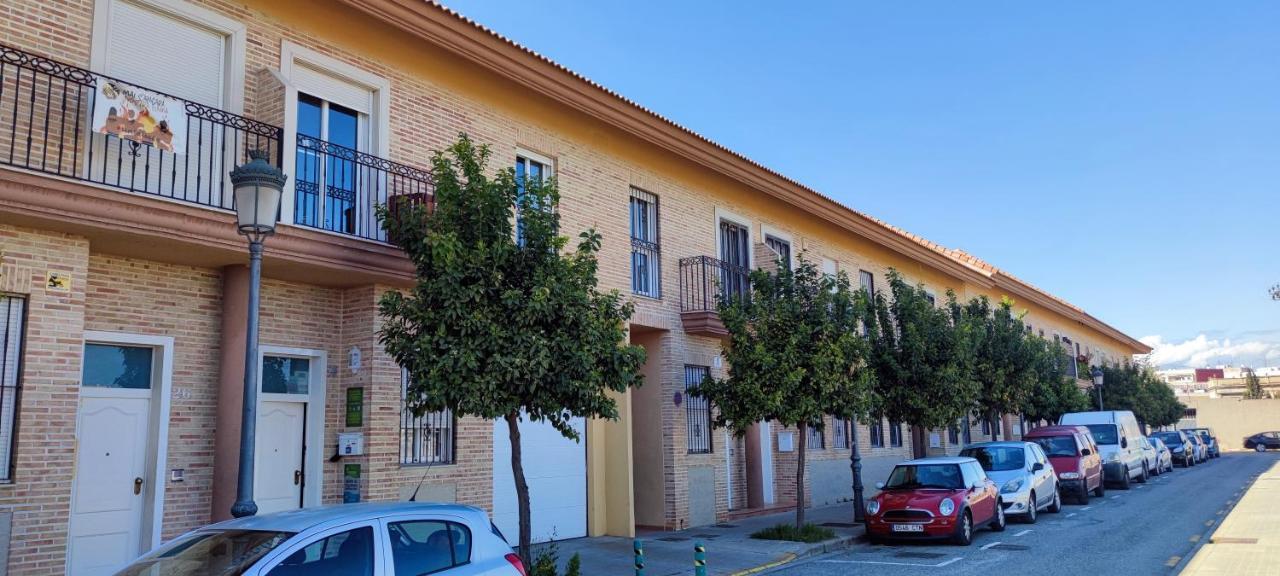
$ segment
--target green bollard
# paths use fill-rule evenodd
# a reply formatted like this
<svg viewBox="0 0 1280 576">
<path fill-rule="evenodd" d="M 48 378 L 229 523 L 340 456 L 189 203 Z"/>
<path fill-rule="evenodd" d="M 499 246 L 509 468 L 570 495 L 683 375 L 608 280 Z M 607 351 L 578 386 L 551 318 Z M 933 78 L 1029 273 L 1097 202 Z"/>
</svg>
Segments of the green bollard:
<svg viewBox="0 0 1280 576">
<path fill-rule="evenodd" d="M 635 576 L 644 576 L 644 553 L 642 540 L 636 538 L 633 543 L 634 558 L 635 572 Z"/>
<path fill-rule="evenodd" d="M 706 559 L 705 546 L 700 542 L 695 542 L 694 549 L 694 558 L 695 576 L 706 576 Z"/>
</svg>

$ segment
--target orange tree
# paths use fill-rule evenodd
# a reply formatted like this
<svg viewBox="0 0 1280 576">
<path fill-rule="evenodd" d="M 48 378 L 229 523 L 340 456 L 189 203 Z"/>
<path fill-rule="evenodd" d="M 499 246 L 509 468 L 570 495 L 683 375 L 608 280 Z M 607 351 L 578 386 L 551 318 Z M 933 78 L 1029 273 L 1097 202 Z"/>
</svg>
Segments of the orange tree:
<svg viewBox="0 0 1280 576">
<path fill-rule="evenodd" d="M 519 551 L 530 567 L 530 509 L 528 487 L 523 469 L 519 423 L 522 418 L 549 423 L 566 437 L 579 440 L 570 420 L 576 417 L 617 419 L 618 409 L 610 393 L 620 393 L 642 382 L 638 371 L 645 358 L 643 348 L 626 344 L 626 325 L 633 308 L 614 291 L 600 291 L 597 286 L 597 255 L 601 239 L 593 229 L 582 233 L 575 251 L 566 251 L 567 238 L 559 235 L 558 192 L 555 181 L 519 180 L 510 168 L 489 177 L 485 170 L 490 151 L 463 136 L 446 151 L 433 155 L 434 208 L 406 203 L 379 212 L 388 236 L 404 249 L 416 269 L 416 283 L 408 293 L 386 292 L 378 302 L 383 322 L 378 335 L 385 349 L 409 374 L 406 402 L 413 414 L 448 408 L 456 415 L 505 420 L 510 438 L 512 467 L 519 508 Z"/>
</svg>

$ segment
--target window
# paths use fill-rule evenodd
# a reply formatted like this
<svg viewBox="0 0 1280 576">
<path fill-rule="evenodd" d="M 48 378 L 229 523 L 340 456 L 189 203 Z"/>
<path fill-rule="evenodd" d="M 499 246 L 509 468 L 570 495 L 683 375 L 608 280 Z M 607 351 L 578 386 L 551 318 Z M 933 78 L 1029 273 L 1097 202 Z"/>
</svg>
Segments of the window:
<svg viewBox="0 0 1280 576">
<path fill-rule="evenodd" d="M 972 429 L 970 425 L 966 425 L 970 422 L 966 417 L 965 424 L 966 424 L 963 428 L 963 435 L 964 443 L 968 444 L 972 443 Z"/>
<path fill-rule="evenodd" d="M 873 298 L 875 295 L 875 290 L 874 275 L 870 272 L 864 270 L 860 270 L 859 273 L 860 287 L 867 292 L 868 297 Z"/>
<path fill-rule="evenodd" d="M 783 268 L 790 269 L 791 263 L 791 246 L 789 242 L 771 235 L 766 235 L 765 242 L 768 247 L 775 253 Z"/>
<path fill-rule="evenodd" d="M 711 432 L 712 426 L 710 405 L 709 400 L 703 397 L 696 397 L 686 394 L 685 402 L 686 410 L 687 448 L 689 454 L 704 454 L 712 452 L 712 443 Z M 686 391 L 700 384 L 706 379 L 710 377 L 710 368 L 706 366 L 685 365 L 685 383 Z"/>
<path fill-rule="evenodd" d="M 90 343 L 85 345 L 85 354 L 83 362 L 82 386 L 89 387 L 148 390 L 152 385 L 152 370 L 153 348 L 145 347 Z"/>
<path fill-rule="evenodd" d="M 903 441 L 901 425 L 899 422 L 890 421 L 889 425 L 890 443 L 891 447 L 899 447 L 903 446 Z"/>
<path fill-rule="evenodd" d="M 936 306 L 936 297 L 934 293 L 930 292 L 925 292 L 925 298 L 931 306 Z"/>
<path fill-rule="evenodd" d="M 402 369 L 402 403 L 400 453 L 400 465 L 420 465 L 453 464 L 456 441 L 456 420 L 448 409 L 424 413 L 420 416 L 414 415 L 408 393 L 409 374 L 407 370 Z"/>
<path fill-rule="evenodd" d="M 658 196 L 632 187 L 630 201 L 630 222 L 632 253 L 632 285 L 633 293 L 654 298 L 661 298 L 661 278 L 658 215 Z"/>
<path fill-rule="evenodd" d="M 883 421 L 880 419 L 876 419 L 868 424 L 869 432 L 869 442 L 872 447 L 884 447 L 884 438 Z"/>
<path fill-rule="evenodd" d="M 21 367 L 24 331 L 23 326 L 25 318 L 25 300 L 19 297 L 7 296 L 0 296 L 0 311 L 3 315 L 0 319 L 0 365 L 0 482 L 9 482 L 13 481 L 15 433 L 21 386 Z"/>
<path fill-rule="evenodd" d="M 952 445 L 958 445 L 960 442 L 960 429 L 963 425 L 959 422 L 957 422 L 948 427 L 948 443 Z"/>
<path fill-rule="evenodd" d="M 533 183 L 538 186 L 553 175 L 553 168 L 549 159 L 538 157 L 530 153 L 522 152 L 516 156 L 515 171 L 517 186 L 516 231 L 517 242 L 523 242 L 523 225 L 520 206 L 526 191 L 526 183 Z M 542 209 L 538 201 L 531 202 L 531 208 Z"/>
<path fill-rule="evenodd" d="M 261 389 L 263 393 L 295 394 L 309 394 L 310 366 L 310 359 L 302 358 L 264 356 Z"/>
<path fill-rule="evenodd" d="M 372 576 L 374 572 L 373 531 L 371 527 L 366 526 L 329 536 L 308 545 L 289 556 L 269 572 L 267 576 L 300 576 L 308 574 L 342 574 L 352 576 Z"/>
<path fill-rule="evenodd" d="M 367 118 L 355 110 L 311 95 L 299 92 L 297 108 L 297 127 L 299 142 L 296 155 L 295 178 L 294 221 L 299 224 L 337 232 L 356 233 L 357 182 L 361 175 L 361 167 L 354 162 L 354 151 L 367 149 L 363 135 L 367 130 Z"/>
<path fill-rule="evenodd" d="M 390 535 L 392 556 L 396 576 L 416 576 L 436 573 L 469 563 L 471 552 L 471 535 L 466 527 L 456 523 L 432 520 L 392 522 L 387 527 Z"/>
<path fill-rule="evenodd" d="M 825 449 L 825 436 L 822 428 L 811 425 L 807 427 L 807 433 L 806 448 L 810 450 L 820 450 Z"/>
<path fill-rule="evenodd" d="M 986 418 L 982 418 L 982 435 L 992 435 L 992 420 Z M 995 435 L 998 436 L 1002 433 L 1002 419 L 998 418 L 994 419 L 995 425 Z"/>
<path fill-rule="evenodd" d="M 721 297 L 738 296 L 745 295 L 749 287 L 750 255 L 749 232 L 745 226 L 725 220 L 720 220 L 720 258 L 723 263 L 722 274 L 720 282 Z"/>
<path fill-rule="evenodd" d="M 832 426 L 833 438 L 832 447 L 835 449 L 849 449 L 851 446 L 851 425 L 850 421 L 838 416 L 832 416 Z"/>
</svg>

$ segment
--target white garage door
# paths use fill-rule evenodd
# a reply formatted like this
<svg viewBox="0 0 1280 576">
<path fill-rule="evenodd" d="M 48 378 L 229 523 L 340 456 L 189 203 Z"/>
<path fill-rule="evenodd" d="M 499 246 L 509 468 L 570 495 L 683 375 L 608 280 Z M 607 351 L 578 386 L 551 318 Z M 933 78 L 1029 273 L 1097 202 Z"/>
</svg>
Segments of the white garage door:
<svg viewBox="0 0 1280 576">
<path fill-rule="evenodd" d="M 530 492 L 532 541 L 538 542 L 587 536 L 586 469 L 585 442 L 575 442 L 564 437 L 547 423 L 522 421 L 520 425 L 523 467 Z M 493 521 L 513 545 L 518 543 L 518 506 L 510 460 L 511 451 L 507 422 L 500 420 L 494 423 Z M 585 440 L 584 419 L 572 419 L 572 425 Z"/>
</svg>

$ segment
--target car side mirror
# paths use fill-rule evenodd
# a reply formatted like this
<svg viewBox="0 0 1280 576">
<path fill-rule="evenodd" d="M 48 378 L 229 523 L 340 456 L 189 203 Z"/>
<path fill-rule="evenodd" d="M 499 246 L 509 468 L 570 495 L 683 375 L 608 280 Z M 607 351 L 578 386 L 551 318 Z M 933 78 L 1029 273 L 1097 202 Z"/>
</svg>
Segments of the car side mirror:
<svg viewBox="0 0 1280 576">
<path fill-rule="evenodd" d="M 881 490 L 886 486 L 885 482 L 881 481 L 875 482 L 875 486 L 877 490 Z"/>
<path fill-rule="evenodd" d="M 1092 451 L 1088 448 L 1085 448 L 1081 449 L 1081 455 L 1083 456 L 1087 456 L 1092 454 Z"/>
<path fill-rule="evenodd" d="M 1041 462 L 1037 462 L 1033 464 L 1032 468 L 1032 472 L 1038 472 L 1044 470 L 1044 466 Z"/>
<path fill-rule="evenodd" d="M 1127 448 L 1128 444 L 1127 439 L 1123 438 L 1122 437 L 1120 444 L 1121 448 Z"/>
</svg>

